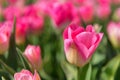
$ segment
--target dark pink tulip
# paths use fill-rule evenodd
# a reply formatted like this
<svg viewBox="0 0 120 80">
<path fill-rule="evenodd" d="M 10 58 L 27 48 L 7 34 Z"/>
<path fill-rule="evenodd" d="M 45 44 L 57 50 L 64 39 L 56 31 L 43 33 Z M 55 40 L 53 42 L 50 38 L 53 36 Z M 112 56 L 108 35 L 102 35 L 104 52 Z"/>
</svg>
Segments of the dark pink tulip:
<svg viewBox="0 0 120 80">
<path fill-rule="evenodd" d="M 96 33 L 95 30 L 94 30 L 92 25 L 88 25 L 85 30 L 83 27 L 73 24 L 72 24 L 70 25 L 65 29 L 63 33 L 64 43 L 64 48 L 66 57 L 68 61 L 69 62 L 80 67 L 81 67 L 88 63 L 92 55 L 95 51 L 99 44 L 102 39 L 103 35 L 103 33 Z"/>
<path fill-rule="evenodd" d="M 35 70 L 34 76 L 29 70 L 25 70 L 23 69 L 22 71 L 14 74 L 14 80 L 41 80 L 39 75 Z"/>
<path fill-rule="evenodd" d="M 112 44 L 115 48 L 120 48 L 120 23 L 110 22 L 108 25 L 107 30 L 108 36 Z"/>
<path fill-rule="evenodd" d="M 41 60 L 41 51 L 39 46 L 28 45 L 24 52 L 24 55 L 28 60 L 33 68 L 39 70 L 41 66 L 42 61 Z"/>
</svg>

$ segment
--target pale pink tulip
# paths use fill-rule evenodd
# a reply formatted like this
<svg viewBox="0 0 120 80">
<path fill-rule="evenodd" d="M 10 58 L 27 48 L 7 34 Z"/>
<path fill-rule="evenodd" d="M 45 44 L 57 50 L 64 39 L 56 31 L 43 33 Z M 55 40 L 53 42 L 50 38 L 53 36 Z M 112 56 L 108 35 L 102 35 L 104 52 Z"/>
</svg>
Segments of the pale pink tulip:
<svg viewBox="0 0 120 80">
<path fill-rule="evenodd" d="M 103 33 L 96 33 L 92 26 L 93 25 L 88 25 L 85 30 L 83 27 L 73 24 L 71 24 L 71 25 L 67 27 L 64 31 L 63 35 L 64 41 L 64 48 L 66 57 L 68 61 L 69 62 L 80 67 L 81 67 L 88 63 L 92 55 L 95 51 L 99 44 L 102 39 L 103 35 Z"/>
<path fill-rule="evenodd" d="M 41 60 L 41 51 L 39 46 L 28 45 L 24 52 L 24 55 L 28 60 L 33 68 L 39 70 L 41 66 L 42 61 Z"/>
<path fill-rule="evenodd" d="M 107 30 L 108 36 L 112 44 L 115 48 L 120 48 L 120 23 L 110 22 L 108 25 Z"/>
<path fill-rule="evenodd" d="M 22 71 L 14 74 L 14 80 L 41 80 L 39 75 L 36 71 L 36 69 L 34 75 L 28 70 L 24 70 L 24 68 Z"/>
<path fill-rule="evenodd" d="M 108 18 L 111 12 L 111 10 L 110 5 L 98 5 L 100 6 L 96 7 L 96 11 L 97 17 L 101 19 L 105 19 Z"/>
</svg>

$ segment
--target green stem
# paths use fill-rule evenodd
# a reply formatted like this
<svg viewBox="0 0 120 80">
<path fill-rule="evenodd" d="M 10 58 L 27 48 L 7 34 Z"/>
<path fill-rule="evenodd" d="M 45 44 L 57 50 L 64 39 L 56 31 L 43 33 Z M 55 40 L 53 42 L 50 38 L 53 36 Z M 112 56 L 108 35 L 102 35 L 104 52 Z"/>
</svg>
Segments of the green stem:
<svg viewBox="0 0 120 80">
<path fill-rule="evenodd" d="M 76 67 L 76 80 L 79 80 L 80 73 L 81 71 L 80 72 L 80 67 Z"/>
</svg>

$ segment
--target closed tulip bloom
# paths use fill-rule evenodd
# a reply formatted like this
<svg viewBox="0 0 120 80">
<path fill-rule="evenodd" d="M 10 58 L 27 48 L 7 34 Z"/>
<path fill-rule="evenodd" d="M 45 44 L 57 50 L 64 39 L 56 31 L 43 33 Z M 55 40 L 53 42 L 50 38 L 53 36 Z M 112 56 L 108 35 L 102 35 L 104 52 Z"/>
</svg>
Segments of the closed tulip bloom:
<svg viewBox="0 0 120 80">
<path fill-rule="evenodd" d="M 28 45 L 26 49 L 25 50 L 24 54 L 25 56 L 28 60 L 33 68 L 39 70 L 41 66 L 41 51 L 39 46 Z"/>
<path fill-rule="evenodd" d="M 107 30 L 108 36 L 112 44 L 115 48 L 120 48 L 120 23 L 110 22 L 108 25 Z"/>
<path fill-rule="evenodd" d="M 88 25 L 85 30 L 84 28 L 74 24 L 72 24 L 66 28 L 63 33 L 64 43 L 64 48 L 66 57 L 68 61 L 69 62 L 77 66 L 82 67 L 89 62 L 90 59 L 92 55 L 98 46 L 101 40 L 102 40 L 103 34 L 104 33 L 96 33 L 92 26 L 93 25 Z"/>
<path fill-rule="evenodd" d="M 26 70 L 23 69 L 22 71 L 14 74 L 14 80 L 41 80 L 38 73 L 35 71 L 34 76 L 30 71 Z"/>
</svg>

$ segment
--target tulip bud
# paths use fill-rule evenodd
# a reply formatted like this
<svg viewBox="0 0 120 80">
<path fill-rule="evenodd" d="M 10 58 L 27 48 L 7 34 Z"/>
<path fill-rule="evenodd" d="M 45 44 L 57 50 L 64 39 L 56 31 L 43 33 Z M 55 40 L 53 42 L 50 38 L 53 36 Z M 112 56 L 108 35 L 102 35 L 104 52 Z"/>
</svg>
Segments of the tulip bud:
<svg viewBox="0 0 120 80">
<path fill-rule="evenodd" d="M 39 46 L 28 45 L 26 49 L 25 50 L 24 54 L 25 56 L 28 60 L 33 68 L 39 70 L 41 66 L 41 62 L 42 64 L 41 59 L 41 51 Z"/>
<path fill-rule="evenodd" d="M 26 70 L 23 69 L 22 71 L 14 74 L 14 80 L 41 80 L 38 73 L 35 71 L 34 76 L 30 71 Z"/>
<path fill-rule="evenodd" d="M 65 29 L 63 34 L 64 42 L 64 48 L 66 57 L 68 61 L 69 62 L 77 66 L 82 67 L 89 62 L 90 59 L 92 55 L 98 46 L 103 36 L 103 33 L 96 33 L 92 26 L 90 25 L 87 26 L 85 30 L 83 27 L 80 27 L 74 24 L 71 24 L 70 26 Z"/>
<path fill-rule="evenodd" d="M 107 30 L 108 36 L 112 44 L 115 48 L 120 48 L 120 23 L 110 22 L 108 25 Z"/>
</svg>

